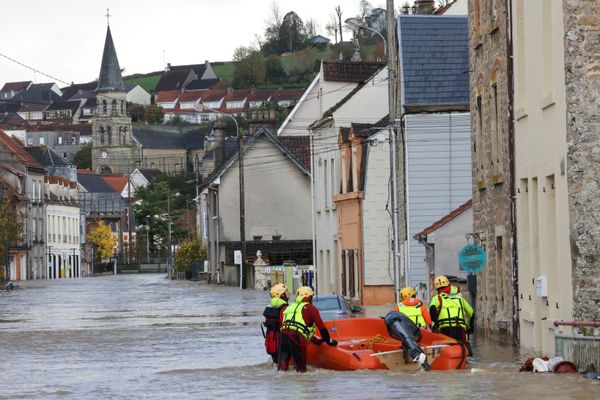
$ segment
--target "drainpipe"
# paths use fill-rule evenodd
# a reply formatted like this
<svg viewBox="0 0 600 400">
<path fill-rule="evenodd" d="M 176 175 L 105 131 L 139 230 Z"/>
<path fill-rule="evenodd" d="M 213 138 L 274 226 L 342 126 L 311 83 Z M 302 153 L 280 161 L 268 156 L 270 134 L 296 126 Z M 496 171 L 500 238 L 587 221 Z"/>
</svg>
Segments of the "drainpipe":
<svg viewBox="0 0 600 400">
<path fill-rule="evenodd" d="M 314 286 L 316 294 L 318 294 L 318 288 L 319 290 L 318 281 L 318 270 L 317 259 L 316 236 L 316 231 L 315 227 L 316 223 L 315 208 L 314 178 L 314 135 L 312 129 L 309 128 L 310 142 L 310 163 L 311 167 L 310 174 L 311 198 L 311 220 L 313 256 L 313 265 L 315 266 L 314 277 Z"/>
<path fill-rule="evenodd" d="M 510 225 L 511 237 L 512 273 L 513 299 L 513 322 L 512 336 L 513 344 L 518 344 L 520 335 L 519 312 L 519 301 L 518 260 L 517 237 L 516 215 L 515 170 L 515 143 L 514 120 L 514 86 L 512 36 L 512 0 L 506 0 L 505 7 L 507 15 L 506 20 L 507 71 L 508 113 L 508 142 L 509 164 L 509 182 L 511 227 Z"/>
</svg>

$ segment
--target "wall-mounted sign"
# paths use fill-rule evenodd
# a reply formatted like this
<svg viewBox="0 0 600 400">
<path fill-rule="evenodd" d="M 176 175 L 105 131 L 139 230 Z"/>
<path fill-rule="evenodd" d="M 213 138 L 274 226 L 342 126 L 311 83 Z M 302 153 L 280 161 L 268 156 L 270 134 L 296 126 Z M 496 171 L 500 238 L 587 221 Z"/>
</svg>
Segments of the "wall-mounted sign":
<svg viewBox="0 0 600 400">
<path fill-rule="evenodd" d="M 481 271 L 485 267 L 487 260 L 486 252 L 482 247 L 476 244 L 469 244 L 461 249 L 459 253 L 459 265 L 461 269 L 470 273 L 475 273 Z"/>
</svg>

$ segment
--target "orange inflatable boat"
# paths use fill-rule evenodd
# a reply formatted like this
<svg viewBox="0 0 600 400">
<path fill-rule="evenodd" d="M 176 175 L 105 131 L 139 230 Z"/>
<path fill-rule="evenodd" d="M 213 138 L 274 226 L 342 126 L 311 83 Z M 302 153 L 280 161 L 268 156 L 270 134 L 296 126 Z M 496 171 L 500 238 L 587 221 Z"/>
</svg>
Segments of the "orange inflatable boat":
<svg viewBox="0 0 600 400">
<path fill-rule="evenodd" d="M 308 364 L 316 367 L 335 370 L 383 369 L 398 370 L 417 370 L 422 369 L 422 364 L 434 370 L 465 369 L 466 359 L 469 354 L 466 346 L 447 336 L 421 329 L 421 339 L 418 343 L 417 349 L 424 354 L 422 362 L 426 355 L 427 359 L 426 364 L 416 362 L 413 356 L 403 349 L 403 342 L 391 336 L 388 331 L 385 320 L 381 318 L 353 318 L 347 319 L 324 321 L 332 338 L 338 341 L 338 346 L 332 347 L 324 343 L 319 345 L 309 344 L 307 349 L 308 357 Z"/>
</svg>

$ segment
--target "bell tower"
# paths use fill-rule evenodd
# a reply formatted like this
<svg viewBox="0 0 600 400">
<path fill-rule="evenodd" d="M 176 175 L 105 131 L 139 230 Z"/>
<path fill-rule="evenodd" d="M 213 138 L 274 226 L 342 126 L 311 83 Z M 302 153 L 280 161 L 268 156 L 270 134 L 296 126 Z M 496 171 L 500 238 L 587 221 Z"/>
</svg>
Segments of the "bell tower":
<svg viewBox="0 0 600 400">
<path fill-rule="evenodd" d="M 134 146 L 131 135 L 132 131 L 131 118 L 127 116 L 126 103 L 126 93 L 109 25 L 108 24 L 102 60 L 96 93 L 96 112 L 92 120 L 92 165 L 94 172 L 104 174 L 115 173 L 130 174 L 134 168 Z"/>
</svg>

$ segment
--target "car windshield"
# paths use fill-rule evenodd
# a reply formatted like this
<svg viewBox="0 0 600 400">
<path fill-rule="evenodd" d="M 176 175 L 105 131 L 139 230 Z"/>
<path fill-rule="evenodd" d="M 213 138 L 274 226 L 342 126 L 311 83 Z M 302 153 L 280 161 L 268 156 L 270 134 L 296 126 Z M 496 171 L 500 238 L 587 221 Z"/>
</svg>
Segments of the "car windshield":
<svg viewBox="0 0 600 400">
<path fill-rule="evenodd" d="M 313 304 L 320 310 L 334 310 L 339 309 L 341 308 L 337 298 L 333 297 L 335 298 L 327 298 L 313 299 Z"/>
</svg>

